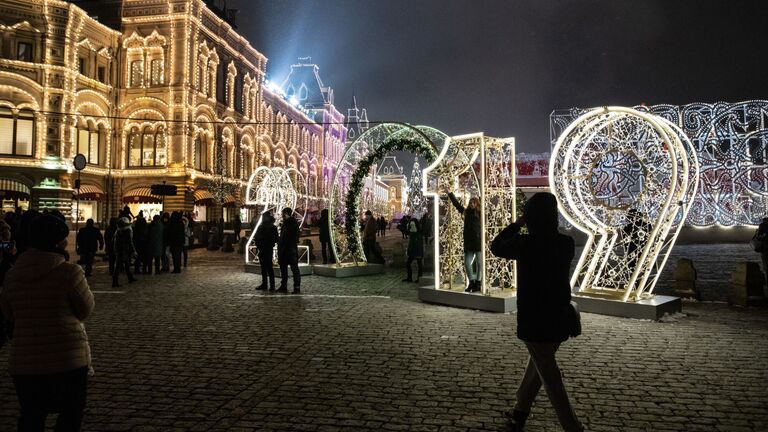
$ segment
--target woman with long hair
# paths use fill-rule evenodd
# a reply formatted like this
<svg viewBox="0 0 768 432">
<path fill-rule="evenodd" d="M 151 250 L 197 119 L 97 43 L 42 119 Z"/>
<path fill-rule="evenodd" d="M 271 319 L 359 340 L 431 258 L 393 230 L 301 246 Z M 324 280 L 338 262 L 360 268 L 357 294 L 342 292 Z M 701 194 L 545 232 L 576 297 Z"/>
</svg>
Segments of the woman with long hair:
<svg viewBox="0 0 768 432">
<path fill-rule="evenodd" d="M 476 292 L 481 291 L 482 270 L 483 258 L 481 236 L 481 204 L 478 197 L 471 197 L 466 208 L 462 205 L 452 192 L 447 195 L 454 206 L 462 215 L 464 219 L 463 231 L 464 251 L 464 263 L 468 281 L 468 285 L 464 292 Z"/>
</svg>

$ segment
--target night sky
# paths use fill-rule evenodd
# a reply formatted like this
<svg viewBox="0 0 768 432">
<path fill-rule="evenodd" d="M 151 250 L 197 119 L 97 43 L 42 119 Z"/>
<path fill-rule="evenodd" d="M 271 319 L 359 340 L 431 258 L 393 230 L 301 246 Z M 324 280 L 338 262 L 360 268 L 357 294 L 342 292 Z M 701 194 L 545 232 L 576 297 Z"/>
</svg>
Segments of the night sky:
<svg viewBox="0 0 768 432">
<path fill-rule="evenodd" d="M 544 151 L 549 149 L 549 114 L 553 109 L 586 106 L 729 101 L 768 98 L 767 1 L 609 0 L 257 0 L 228 0 L 229 8 L 239 8 L 238 31 L 269 58 L 267 70 L 271 78 L 281 82 L 297 57 L 310 56 L 319 66 L 324 83 L 334 88 L 336 106 L 345 113 L 354 92 L 368 110 L 370 120 L 396 120 L 433 126 L 451 135 L 481 131 L 494 136 L 516 136 L 518 151 Z"/>
</svg>

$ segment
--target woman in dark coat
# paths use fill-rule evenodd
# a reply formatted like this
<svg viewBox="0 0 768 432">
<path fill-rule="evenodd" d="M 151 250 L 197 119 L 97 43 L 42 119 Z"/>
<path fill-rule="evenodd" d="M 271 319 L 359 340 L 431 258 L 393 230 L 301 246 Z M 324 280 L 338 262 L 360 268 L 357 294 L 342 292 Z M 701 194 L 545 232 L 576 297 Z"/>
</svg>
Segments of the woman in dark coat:
<svg viewBox="0 0 768 432">
<path fill-rule="evenodd" d="M 150 265 L 147 262 L 147 249 L 146 245 L 147 241 L 147 225 L 146 220 L 143 216 L 143 211 L 140 210 L 134 222 L 133 231 L 133 236 L 134 246 L 138 255 L 138 259 L 135 261 L 134 272 L 138 274 L 145 273 L 151 273 Z"/>
<path fill-rule="evenodd" d="M 458 200 L 453 193 L 449 193 L 448 196 L 454 206 L 464 217 L 463 233 L 464 247 L 465 269 L 469 283 L 465 291 L 468 292 L 476 292 L 481 291 L 481 283 L 483 258 L 481 237 L 482 233 L 481 226 L 481 207 L 479 198 L 475 197 L 470 198 L 468 206 L 465 208 Z M 476 267 L 476 271 L 473 266 L 473 262 Z"/>
<path fill-rule="evenodd" d="M 333 251 L 330 242 L 330 224 L 328 208 L 321 211 L 321 216 L 318 221 L 319 233 L 319 239 L 321 246 L 323 264 L 327 264 L 329 261 L 329 256 L 331 264 L 335 262 L 335 258 L 333 255 Z"/>
<path fill-rule="evenodd" d="M 530 356 L 525 372 L 517 392 L 517 401 L 513 411 L 507 414 L 511 430 L 521 431 L 539 389 L 543 385 L 565 431 L 582 431 L 583 429 L 572 408 L 554 355 L 561 343 L 567 340 L 574 330 L 575 322 L 575 313 L 571 306 L 570 265 L 574 255 L 574 242 L 572 238 L 558 232 L 558 215 L 556 198 L 550 193 L 536 193 L 526 204 L 523 216 L 502 231 L 491 243 L 491 252 L 498 257 L 517 260 L 518 277 L 517 282 L 517 335 L 525 344 Z M 520 229 L 525 224 L 530 234 L 521 234 Z"/>
<path fill-rule="evenodd" d="M 407 269 L 407 277 L 402 281 L 407 282 L 412 281 L 418 283 L 422 273 L 424 250 L 424 240 L 422 230 L 419 221 L 416 217 L 412 217 L 409 222 L 408 226 L 409 236 L 409 240 L 407 250 L 407 261 L 406 265 Z M 417 276 L 415 280 L 412 280 L 412 262 L 415 260 L 417 264 Z"/>
<path fill-rule="evenodd" d="M 164 235 L 165 225 L 163 224 L 159 215 L 155 215 L 148 227 L 147 252 L 150 260 L 154 259 L 155 274 L 161 273 L 162 256 L 164 253 Z"/>
</svg>

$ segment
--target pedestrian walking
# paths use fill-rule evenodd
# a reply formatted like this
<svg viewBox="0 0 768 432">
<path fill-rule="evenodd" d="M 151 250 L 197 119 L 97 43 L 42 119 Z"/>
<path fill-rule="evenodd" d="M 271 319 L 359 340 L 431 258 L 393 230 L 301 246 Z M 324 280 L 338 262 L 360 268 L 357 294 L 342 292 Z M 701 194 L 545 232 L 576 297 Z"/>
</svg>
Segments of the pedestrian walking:
<svg viewBox="0 0 768 432">
<path fill-rule="evenodd" d="M 328 209 L 323 209 L 318 223 L 319 229 L 319 239 L 321 247 L 321 251 L 323 260 L 323 264 L 334 263 L 336 262 L 335 258 L 333 255 L 333 250 L 330 241 L 330 222 Z"/>
<path fill-rule="evenodd" d="M 93 219 L 89 218 L 86 222 L 86 226 L 79 230 L 76 237 L 76 252 L 80 257 L 80 262 L 83 266 L 86 276 L 91 277 L 93 262 L 97 251 L 104 249 L 104 239 L 99 229 L 95 228 Z"/>
<path fill-rule="evenodd" d="M 182 251 L 183 263 L 183 267 L 186 268 L 188 261 L 188 253 L 191 242 L 192 236 L 192 230 L 190 226 L 189 218 L 183 215 L 182 220 L 184 228 L 184 243 Z"/>
<path fill-rule="evenodd" d="M 114 235 L 118 229 L 117 224 L 118 218 L 113 217 L 110 218 L 108 226 L 105 231 L 104 238 L 105 245 L 104 249 L 109 263 L 109 274 L 111 275 L 114 273 L 116 258 L 113 245 L 114 245 Z"/>
<path fill-rule="evenodd" d="M 163 272 L 169 272 L 170 268 L 171 254 L 168 239 L 170 219 L 170 215 L 168 212 L 164 212 L 161 218 L 161 221 L 163 225 L 163 252 L 161 256 L 162 265 L 161 270 Z"/>
<path fill-rule="evenodd" d="M 182 252 L 185 240 L 184 224 L 181 218 L 181 213 L 175 210 L 171 215 L 171 216 L 168 226 L 168 243 L 172 258 L 173 265 L 173 269 L 172 273 L 176 274 L 181 273 L 182 257 Z"/>
<path fill-rule="evenodd" d="M 115 268 L 112 277 L 112 287 L 119 287 L 119 275 L 121 271 L 125 272 L 128 279 L 129 283 L 136 281 L 131 271 L 131 263 L 137 256 L 133 241 L 130 220 L 126 217 L 121 217 L 118 221 L 118 229 L 114 235 L 113 246 L 116 259 Z"/>
<path fill-rule="evenodd" d="M 298 262 L 299 224 L 293 216 L 293 210 L 287 207 L 283 209 L 281 214 L 282 220 L 278 244 L 278 261 L 281 273 L 281 283 L 278 292 L 287 293 L 288 269 L 290 267 L 293 278 L 293 293 L 296 294 L 300 293 L 301 277 Z"/>
<path fill-rule="evenodd" d="M 524 374 L 517 391 L 517 400 L 513 410 L 507 413 L 509 430 L 522 431 L 537 393 L 543 385 L 565 432 L 582 431 L 583 427 L 575 414 L 564 386 L 561 372 L 556 361 L 555 354 L 560 345 L 570 337 L 580 334 L 577 313 L 571 305 L 570 266 L 574 256 L 574 238 L 558 233 L 558 215 L 556 198 L 550 193 L 536 193 L 526 204 L 522 217 L 504 229 L 491 243 L 491 252 L 498 257 L 516 260 L 518 272 L 517 287 L 517 335 L 524 343 L 530 355 Z M 520 234 L 520 228 L 527 226 L 529 234 Z"/>
<path fill-rule="evenodd" d="M 368 262 L 384 264 L 384 259 L 377 247 L 376 240 L 377 222 L 370 210 L 367 210 L 365 214 L 365 223 L 363 233 L 363 251 Z"/>
<path fill-rule="evenodd" d="M 416 217 L 411 217 L 409 223 L 409 240 L 407 250 L 407 260 L 406 264 L 407 272 L 407 277 L 402 281 L 407 282 L 414 282 L 418 283 L 422 276 L 424 249 L 424 242 L 421 227 L 419 221 Z M 417 276 L 415 280 L 412 279 L 412 265 L 413 261 L 416 261 L 417 267 Z"/>
<path fill-rule="evenodd" d="M 239 215 L 236 215 L 234 219 L 233 224 L 234 236 L 235 242 L 239 242 L 241 234 L 242 226 L 242 222 Z"/>
<path fill-rule="evenodd" d="M 133 237 L 134 247 L 139 257 L 134 261 L 134 271 L 136 274 L 147 273 L 151 273 L 151 271 L 147 272 L 147 268 L 151 266 L 147 262 L 148 259 L 147 254 L 147 249 L 148 225 L 142 211 L 139 211 L 133 225 Z"/>
<path fill-rule="evenodd" d="M 262 279 L 261 284 L 255 289 L 260 290 L 266 290 L 275 291 L 275 279 L 273 257 L 274 246 L 278 243 L 280 237 L 277 228 L 274 224 L 274 218 L 270 212 L 264 212 L 261 217 L 261 223 L 256 230 L 253 238 L 257 248 L 257 253 L 261 270 L 261 275 Z"/>
<path fill-rule="evenodd" d="M 481 291 L 482 280 L 482 272 L 483 256 L 481 244 L 481 220 L 480 216 L 481 207 L 479 197 L 471 197 L 466 208 L 461 204 L 452 192 L 447 195 L 450 200 L 459 213 L 463 215 L 464 221 L 463 227 L 464 257 L 465 270 L 468 280 L 468 285 L 464 292 L 476 292 Z"/>
<path fill-rule="evenodd" d="M 48 414 L 57 413 L 55 431 L 80 431 L 86 402 L 87 382 L 92 358 L 84 323 L 94 308 L 94 298 L 81 267 L 66 261 L 66 249 L 69 230 L 62 217 L 44 213 L 30 222 L 27 251 L 19 257 L 13 268 L 8 271 L 0 296 L 0 310 L 13 329 L 8 370 L 12 377 L 21 411 L 18 421 L 18 431 L 44 431 Z"/>
<path fill-rule="evenodd" d="M 151 260 L 154 260 L 154 268 L 155 274 L 160 274 L 162 265 L 162 256 L 164 253 L 163 240 L 165 236 L 164 232 L 165 230 L 165 225 L 163 224 L 159 215 L 155 215 L 151 223 L 149 224 L 148 231 L 147 252 Z"/>
</svg>

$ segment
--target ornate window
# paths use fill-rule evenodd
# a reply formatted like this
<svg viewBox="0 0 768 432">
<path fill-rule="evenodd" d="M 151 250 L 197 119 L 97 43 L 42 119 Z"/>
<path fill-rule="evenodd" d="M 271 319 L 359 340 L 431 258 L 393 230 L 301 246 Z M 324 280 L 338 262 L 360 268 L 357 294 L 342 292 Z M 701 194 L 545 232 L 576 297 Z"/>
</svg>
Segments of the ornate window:
<svg viewBox="0 0 768 432">
<path fill-rule="evenodd" d="M 151 73 L 150 71 L 151 79 L 151 85 L 155 86 L 156 85 L 160 85 L 164 83 L 164 75 L 163 58 L 156 58 L 151 60 Z"/>
<path fill-rule="evenodd" d="M 195 169 L 202 171 L 209 171 L 208 152 L 208 139 L 202 134 L 198 134 L 198 135 L 195 141 Z"/>
<path fill-rule="evenodd" d="M 77 129 L 76 148 L 77 153 L 83 154 L 89 164 L 97 165 L 101 164 L 102 156 L 104 154 L 105 130 L 102 126 L 89 127 L 87 124 L 83 124 Z"/>
<path fill-rule="evenodd" d="M 29 156 L 33 155 L 35 132 L 35 121 L 34 114 L 28 110 L 20 110 L 16 115 L 9 109 L 4 107 L 0 109 L 0 155 Z"/>
<path fill-rule="evenodd" d="M 27 62 L 31 62 L 33 58 L 33 46 L 31 42 L 18 42 L 17 47 L 16 60 Z"/>
<path fill-rule="evenodd" d="M 235 86 L 236 82 L 237 72 L 234 62 L 230 62 L 227 69 L 228 69 L 226 83 L 225 98 L 227 106 L 231 109 L 235 109 L 235 101 L 236 97 L 235 92 Z"/>
<path fill-rule="evenodd" d="M 130 64 L 130 87 L 141 87 L 143 84 L 143 60 L 133 60 Z"/>
<path fill-rule="evenodd" d="M 128 161 L 130 167 L 141 167 L 164 166 L 167 162 L 165 129 L 163 125 L 153 127 L 149 125 L 145 125 L 140 131 L 138 127 L 133 127 L 129 135 L 129 152 Z"/>
</svg>

